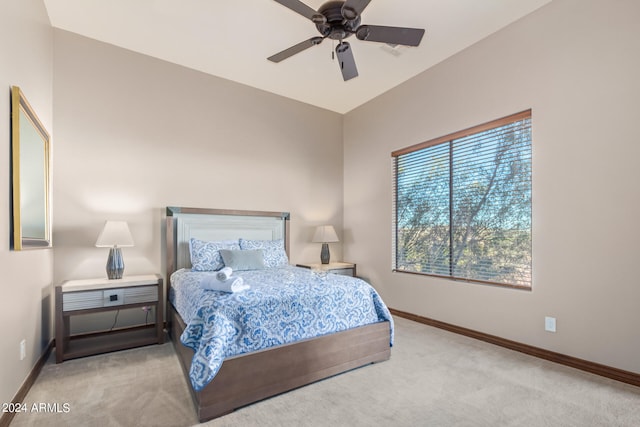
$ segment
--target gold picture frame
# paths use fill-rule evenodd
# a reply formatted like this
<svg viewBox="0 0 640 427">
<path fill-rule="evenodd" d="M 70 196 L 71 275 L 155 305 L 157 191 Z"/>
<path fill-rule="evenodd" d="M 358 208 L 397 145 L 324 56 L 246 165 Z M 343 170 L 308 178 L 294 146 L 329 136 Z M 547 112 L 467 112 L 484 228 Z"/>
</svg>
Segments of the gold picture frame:
<svg viewBox="0 0 640 427">
<path fill-rule="evenodd" d="M 12 231 L 11 245 L 14 251 L 52 247 L 51 231 L 50 192 L 50 135 L 40 121 L 19 87 L 11 86 L 11 128 L 12 172 Z"/>
</svg>

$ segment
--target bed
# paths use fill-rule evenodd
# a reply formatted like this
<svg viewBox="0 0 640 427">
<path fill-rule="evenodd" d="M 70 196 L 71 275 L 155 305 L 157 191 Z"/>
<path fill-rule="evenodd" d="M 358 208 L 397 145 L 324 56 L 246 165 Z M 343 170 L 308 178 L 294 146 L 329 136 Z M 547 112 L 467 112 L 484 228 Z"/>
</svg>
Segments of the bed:
<svg viewBox="0 0 640 427">
<path fill-rule="evenodd" d="M 197 368 L 196 363 L 205 352 L 188 341 L 195 329 L 193 315 L 185 311 L 177 298 L 178 288 L 174 289 L 170 279 L 173 274 L 176 285 L 190 275 L 191 263 L 189 243 L 193 239 L 212 242 L 244 240 L 249 241 L 282 241 L 285 251 L 289 256 L 289 213 L 273 212 L 166 207 L 166 271 L 169 288 L 167 294 L 167 327 L 188 383 L 198 418 L 202 422 L 221 416 L 249 404 L 355 368 L 389 359 L 393 332 L 392 318 L 381 313 L 380 318 L 361 326 L 351 326 L 342 330 L 225 357 L 211 372 Z M 268 291 L 268 286 L 257 285 L 255 273 L 247 271 L 246 281 L 254 284 L 255 292 L 246 292 L 250 295 Z M 318 277 L 309 276 L 318 282 L 329 283 L 360 279 L 327 277 L 318 272 Z M 315 273 L 295 271 L 296 267 L 282 266 L 280 274 L 298 275 Z M 388 311 L 383 303 L 375 311 Z M 173 303 L 172 298 L 184 314 L 185 320 Z M 188 346 L 182 343 L 183 333 Z M 198 383 L 197 375 L 204 379 Z"/>
</svg>

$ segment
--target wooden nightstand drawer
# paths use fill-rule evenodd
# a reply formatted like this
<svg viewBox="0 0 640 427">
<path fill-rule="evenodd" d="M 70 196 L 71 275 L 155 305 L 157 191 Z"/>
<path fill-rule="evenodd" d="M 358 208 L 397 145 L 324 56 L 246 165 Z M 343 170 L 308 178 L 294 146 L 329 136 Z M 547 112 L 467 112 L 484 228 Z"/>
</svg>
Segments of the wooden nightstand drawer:
<svg viewBox="0 0 640 427">
<path fill-rule="evenodd" d="M 331 273 L 349 276 L 356 277 L 356 265 L 352 263 L 340 262 L 332 262 L 328 264 L 311 263 L 309 264 L 301 263 L 296 266 L 306 268 L 313 270 L 322 271 L 326 271 Z"/>
<path fill-rule="evenodd" d="M 349 276 L 354 276 L 353 268 L 344 268 L 342 269 L 333 269 L 329 270 L 331 273 Z"/>
<path fill-rule="evenodd" d="M 142 287 L 124 288 L 124 304 L 130 304 L 150 302 L 154 302 L 158 300 L 158 295 L 157 286 L 140 286 Z"/>
<path fill-rule="evenodd" d="M 157 285 L 152 286 L 144 286 L 129 288 L 118 288 L 111 290 L 68 292 L 62 294 L 63 304 L 63 311 L 65 312 L 115 306 L 120 305 L 150 302 L 154 302 L 158 300 L 158 296 Z"/>
<path fill-rule="evenodd" d="M 100 291 L 90 291 L 68 292 L 62 294 L 62 311 L 88 310 L 93 308 L 110 307 L 118 305 L 135 304 L 143 302 L 151 302 L 158 301 L 158 286 L 140 286 L 134 288 L 112 289 Z"/>
<path fill-rule="evenodd" d="M 63 302 L 63 310 L 64 312 L 96 308 L 103 307 L 104 291 L 87 291 L 83 292 L 79 292 L 63 294 L 62 296 Z"/>
</svg>

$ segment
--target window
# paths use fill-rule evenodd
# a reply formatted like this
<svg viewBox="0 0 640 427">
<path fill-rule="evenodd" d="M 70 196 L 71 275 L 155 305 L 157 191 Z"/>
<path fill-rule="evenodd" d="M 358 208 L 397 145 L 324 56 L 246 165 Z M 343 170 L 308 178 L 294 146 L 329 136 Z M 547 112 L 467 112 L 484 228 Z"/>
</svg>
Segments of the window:
<svg viewBox="0 0 640 427">
<path fill-rule="evenodd" d="M 393 152 L 394 198 L 394 221 L 395 271 L 416 273 L 530 289 L 532 280 L 531 257 L 531 110 L 523 112 L 430 141 Z"/>
</svg>

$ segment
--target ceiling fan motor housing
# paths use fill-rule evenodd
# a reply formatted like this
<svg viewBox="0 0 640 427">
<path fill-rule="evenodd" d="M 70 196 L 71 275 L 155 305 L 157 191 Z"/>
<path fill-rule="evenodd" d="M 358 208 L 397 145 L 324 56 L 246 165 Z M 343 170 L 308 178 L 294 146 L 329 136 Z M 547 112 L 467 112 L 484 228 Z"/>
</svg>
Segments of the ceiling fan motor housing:
<svg viewBox="0 0 640 427">
<path fill-rule="evenodd" d="M 355 19 L 346 19 L 343 15 L 343 6 L 346 1 L 329 1 L 325 3 L 319 8 L 317 12 L 326 18 L 326 22 L 316 22 L 316 26 L 321 35 L 335 40 L 341 40 L 350 37 L 360 25 L 361 19 L 360 15 L 356 16 Z"/>
</svg>

